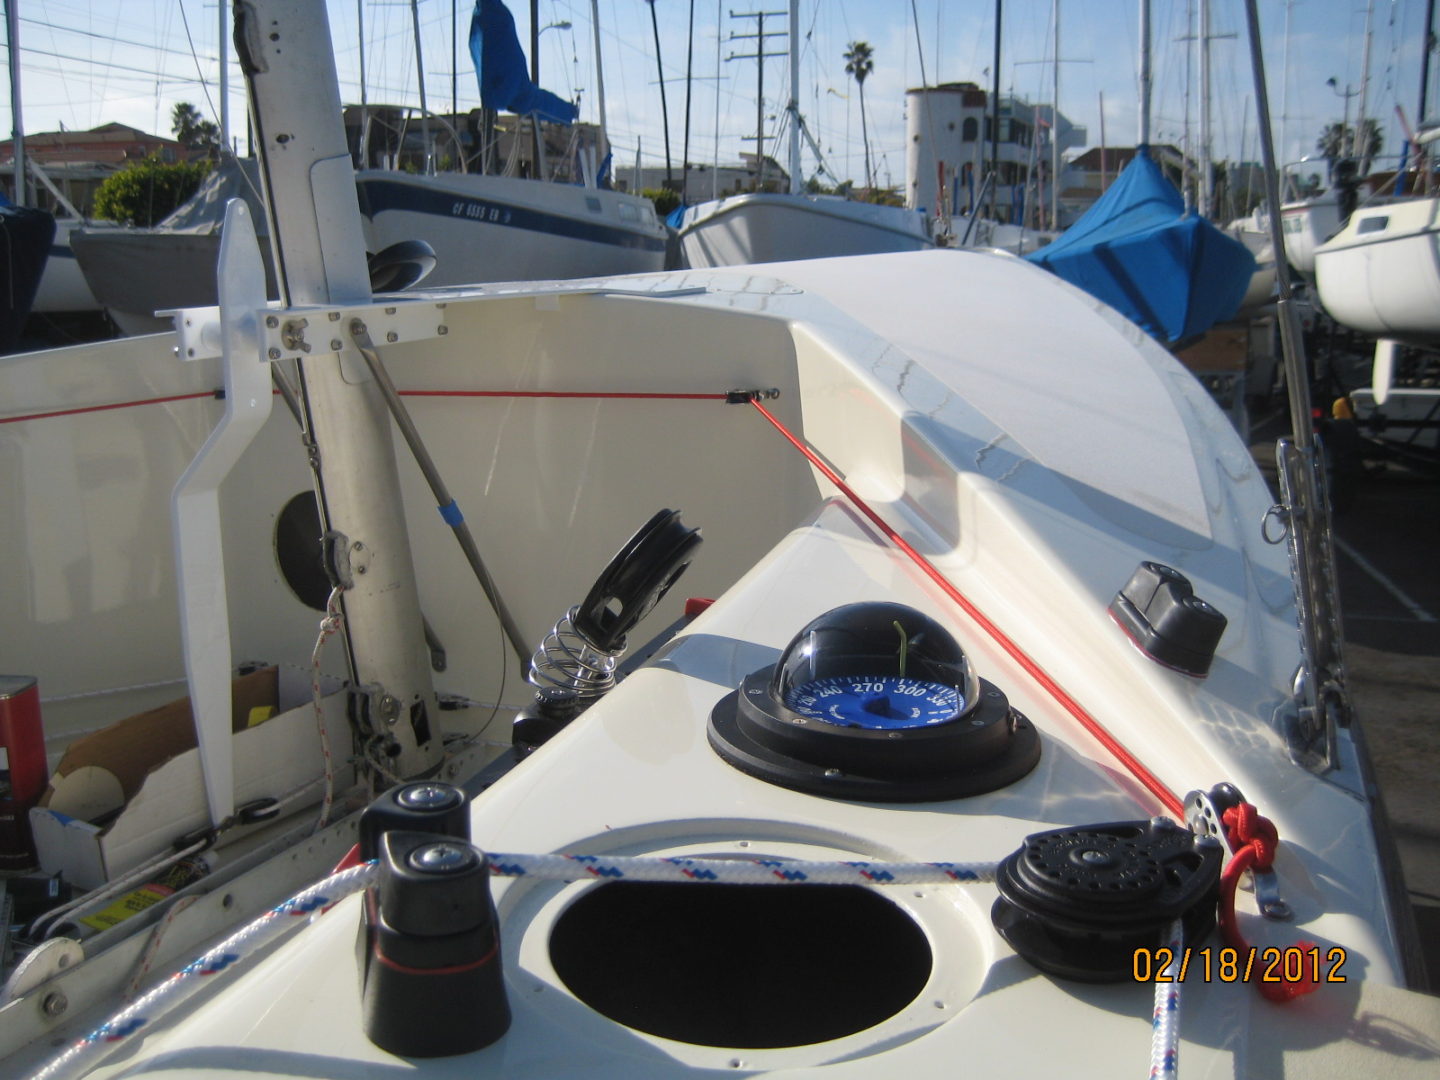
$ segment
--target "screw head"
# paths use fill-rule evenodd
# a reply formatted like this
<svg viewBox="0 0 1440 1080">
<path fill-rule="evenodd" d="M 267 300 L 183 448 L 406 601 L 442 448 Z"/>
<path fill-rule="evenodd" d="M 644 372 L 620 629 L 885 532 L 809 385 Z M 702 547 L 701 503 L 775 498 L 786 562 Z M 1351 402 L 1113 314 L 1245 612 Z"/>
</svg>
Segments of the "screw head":
<svg viewBox="0 0 1440 1080">
<path fill-rule="evenodd" d="M 282 357 L 281 349 L 273 347 L 268 350 L 268 357 L 272 360 L 278 360 Z"/>
<path fill-rule="evenodd" d="M 47 995 L 42 1002 L 42 1010 L 46 1016 L 54 1018 L 62 1016 L 68 1010 L 68 998 L 63 992 L 55 991 Z"/>
<path fill-rule="evenodd" d="M 436 842 L 419 847 L 409 854 L 407 861 L 412 869 L 435 874 L 452 874 L 473 867 L 475 863 L 475 854 L 468 846 L 452 842 Z"/>
<path fill-rule="evenodd" d="M 279 327 L 279 321 L 278 317 L 272 315 L 265 318 L 266 326 L 273 329 Z"/>
<path fill-rule="evenodd" d="M 398 341 L 398 333 L 394 331 L 389 331 L 386 335 L 387 342 L 394 343 Z"/>
<path fill-rule="evenodd" d="M 331 339 L 330 346 L 332 352 L 340 352 L 343 347 L 343 342 L 339 338 L 335 339 Z"/>
<path fill-rule="evenodd" d="M 401 790 L 396 796 L 396 802 L 408 809 L 431 810 L 447 808 L 459 800 L 459 793 L 453 787 L 431 783 L 423 783 L 409 786 Z"/>
</svg>

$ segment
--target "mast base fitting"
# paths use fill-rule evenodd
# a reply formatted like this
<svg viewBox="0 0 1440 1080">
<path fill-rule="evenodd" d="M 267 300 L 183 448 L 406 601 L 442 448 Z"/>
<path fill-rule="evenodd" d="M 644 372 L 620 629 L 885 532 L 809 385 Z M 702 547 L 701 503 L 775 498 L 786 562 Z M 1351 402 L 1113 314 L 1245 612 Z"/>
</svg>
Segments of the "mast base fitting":
<svg viewBox="0 0 1440 1080">
<path fill-rule="evenodd" d="M 993 926 L 1021 957 L 1046 974 L 1084 982 L 1122 982 L 1133 978 L 1135 950 L 1160 946 L 1174 919 L 1182 919 L 1186 941 L 1201 941 L 1215 926 L 1224 845 L 1212 837 L 1199 836 L 1163 818 L 1055 830 L 1028 836 L 1020 849 L 1001 862 L 995 878 L 1000 895 L 991 911 Z"/>
</svg>

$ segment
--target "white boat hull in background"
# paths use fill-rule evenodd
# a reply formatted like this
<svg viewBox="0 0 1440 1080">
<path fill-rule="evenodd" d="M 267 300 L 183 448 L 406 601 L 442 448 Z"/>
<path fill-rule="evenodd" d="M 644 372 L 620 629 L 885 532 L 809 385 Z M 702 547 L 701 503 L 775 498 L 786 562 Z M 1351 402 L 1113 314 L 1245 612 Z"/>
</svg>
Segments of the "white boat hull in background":
<svg viewBox="0 0 1440 1080">
<path fill-rule="evenodd" d="M 105 229 L 105 223 L 83 222 L 77 218 L 56 218 L 55 238 L 31 308 L 32 313 L 49 314 L 88 312 L 98 312 L 101 307 L 87 281 L 75 255 L 71 242 L 71 234 L 76 228 Z"/>
<path fill-rule="evenodd" d="M 437 264 L 424 283 L 435 286 L 504 281 L 563 279 L 661 270 L 665 264 L 666 232 L 649 199 L 609 190 L 480 174 L 413 175 L 401 172 L 363 171 L 356 178 L 368 251 L 377 252 L 400 241 L 422 240 L 435 250 Z"/>
<path fill-rule="evenodd" d="M 1313 281 L 1315 277 L 1315 250 L 1339 231 L 1341 225 L 1339 209 L 1334 192 L 1329 192 L 1310 199 L 1282 205 L 1282 229 L 1286 259 L 1292 268 L 1308 280 Z"/>
<path fill-rule="evenodd" d="M 921 213 L 898 207 L 851 201 L 832 196 L 752 193 L 700 204 L 685 211 L 679 231 L 682 256 L 689 267 L 704 268 L 855 255 L 924 250 L 934 246 Z"/>
<path fill-rule="evenodd" d="M 1316 251 L 1317 290 L 1323 307 L 1337 322 L 1366 334 L 1418 344 L 1440 343 L 1440 197 L 1425 197 L 1357 209 L 1342 231 Z"/>
</svg>

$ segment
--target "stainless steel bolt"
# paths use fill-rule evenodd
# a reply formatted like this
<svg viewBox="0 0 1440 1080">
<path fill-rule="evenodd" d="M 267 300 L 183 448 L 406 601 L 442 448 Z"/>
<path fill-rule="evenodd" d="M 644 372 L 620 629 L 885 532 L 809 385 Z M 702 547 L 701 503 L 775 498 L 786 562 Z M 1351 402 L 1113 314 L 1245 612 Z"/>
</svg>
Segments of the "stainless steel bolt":
<svg viewBox="0 0 1440 1080">
<path fill-rule="evenodd" d="M 338 338 L 332 340 L 330 344 L 332 352 L 340 352 L 343 347 L 343 342 Z"/>
<path fill-rule="evenodd" d="M 440 336 L 444 336 L 448 334 L 448 326 L 443 324 L 442 324 L 437 327 L 437 334 Z"/>
<path fill-rule="evenodd" d="M 268 351 L 268 357 L 272 360 L 278 360 L 282 357 L 281 349 L 272 347 Z"/>
<path fill-rule="evenodd" d="M 386 337 L 387 342 L 394 343 L 398 341 L 398 333 L 394 331 L 388 331 Z"/>
<path fill-rule="evenodd" d="M 267 327 L 273 329 L 279 327 L 279 320 L 277 316 L 270 315 L 272 316 L 267 316 L 265 321 Z"/>
<path fill-rule="evenodd" d="M 68 999 L 64 993 L 59 991 L 55 991 L 47 994 L 42 1003 L 42 1009 L 46 1016 L 54 1018 L 62 1016 L 68 1010 Z"/>
</svg>

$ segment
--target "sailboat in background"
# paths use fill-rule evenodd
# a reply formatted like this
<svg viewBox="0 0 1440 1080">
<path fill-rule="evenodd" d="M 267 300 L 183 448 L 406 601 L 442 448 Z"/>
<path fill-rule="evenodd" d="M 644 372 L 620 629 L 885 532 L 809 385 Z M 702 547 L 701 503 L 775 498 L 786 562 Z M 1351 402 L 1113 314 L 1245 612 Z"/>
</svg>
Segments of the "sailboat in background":
<svg viewBox="0 0 1440 1080">
<path fill-rule="evenodd" d="M 464 172 L 414 174 L 396 170 L 361 170 L 356 178 L 368 246 L 378 251 L 400 242 L 420 240 L 432 248 L 437 259 L 427 285 L 580 277 L 661 269 L 665 260 L 666 231 L 649 199 L 600 186 L 600 173 L 606 166 L 591 153 L 582 152 L 584 184 L 542 182 L 539 159 L 535 161 L 535 179 Z M 527 72 L 513 17 L 500 0 L 477 0 L 472 16 L 469 43 L 485 108 L 532 117 L 532 122 L 574 123 L 578 108 L 534 84 Z"/>
<path fill-rule="evenodd" d="M 705 202 L 685 209 L 679 218 L 678 229 L 682 257 L 690 267 L 713 267 L 850 255 L 923 250 L 934 246 L 923 214 L 901 207 L 850 200 L 840 196 L 804 194 L 800 148 L 802 118 L 799 113 L 799 25 L 798 0 L 791 0 L 789 7 L 790 97 L 786 109 L 790 125 L 789 193 L 758 191 Z M 764 147 L 757 143 L 757 157 Z"/>
<path fill-rule="evenodd" d="M 1429 103 L 1430 49 L 1424 50 L 1419 89 L 1420 131 L 1413 137 L 1415 164 L 1403 159 L 1395 181 L 1405 180 L 1416 194 L 1364 205 L 1352 212 L 1341 229 L 1315 251 L 1316 283 L 1321 304 L 1336 321 L 1377 338 L 1374 392 L 1379 403 L 1387 396 L 1396 342 L 1433 346 L 1440 343 L 1440 196 L 1435 195 L 1436 149 L 1440 141 L 1440 120 L 1424 115 Z M 1434 42 L 1435 0 L 1429 0 L 1426 10 L 1426 42 Z"/>
</svg>

